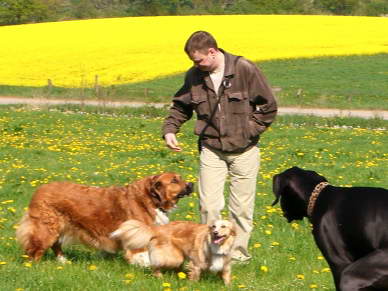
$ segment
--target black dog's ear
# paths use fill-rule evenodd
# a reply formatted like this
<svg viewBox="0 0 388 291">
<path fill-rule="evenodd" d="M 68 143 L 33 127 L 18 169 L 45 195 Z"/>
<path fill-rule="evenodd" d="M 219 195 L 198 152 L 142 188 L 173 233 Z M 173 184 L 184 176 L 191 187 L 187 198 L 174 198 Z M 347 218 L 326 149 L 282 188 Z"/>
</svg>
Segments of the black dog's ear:
<svg viewBox="0 0 388 291">
<path fill-rule="evenodd" d="M 276 205 L 279 201 L 281 194 L 285 186 L 284 183 L 281 183 L 280 175 L 278 174 L 273 176 L 273 192 L 276 198 L 272 204 L 271 206 L 272 206 Z"/>
</svg>

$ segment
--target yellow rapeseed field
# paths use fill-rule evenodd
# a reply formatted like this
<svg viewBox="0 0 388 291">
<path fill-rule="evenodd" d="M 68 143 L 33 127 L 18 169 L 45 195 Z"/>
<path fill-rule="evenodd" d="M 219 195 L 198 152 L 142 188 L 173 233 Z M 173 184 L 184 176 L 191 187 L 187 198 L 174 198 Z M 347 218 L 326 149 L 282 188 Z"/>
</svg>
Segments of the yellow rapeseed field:
<svg viewBox="0 0 388 291">
<path fill-rule="evenodd" d="M 235 15 L 233 16 L 189 16 L 118 18 L 7 26 L 0 27 L 0 84 L 7 85 L 44 86 L 50 78 L 55 86 L 74 87 L 84 87 L 93 86 L 96 74 L 101 85 L 106 85 L 139 82 L 184 71 L 191 64 L 183 52 L 184 42 L 193 31 L 206 29 L 216 37 L 221 47 L 232 53 L 242 55 L 254 60 L 268 60 L 272 59 L 361 54 L 370 54 L 388 52 L 388 18 L 366 17 L 271 15 Z"/>
</svg>

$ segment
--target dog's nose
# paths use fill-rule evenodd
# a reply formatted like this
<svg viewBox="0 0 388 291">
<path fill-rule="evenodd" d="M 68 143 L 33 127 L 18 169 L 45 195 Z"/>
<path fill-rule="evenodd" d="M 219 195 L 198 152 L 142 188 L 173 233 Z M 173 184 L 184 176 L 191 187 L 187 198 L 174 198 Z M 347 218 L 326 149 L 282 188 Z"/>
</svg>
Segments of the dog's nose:
<svg viewBox="0 0 388 291">
<path fill-rule="evenodd" d="M 214 236 L 215 235 L 218 235 L 218 231 L 213 231 Z"/>
<path fill-rule="evenodd" d="M 193 191 L 194 185 L 192 182 L 188 182 L 186 188 L 187 186 L 187 190 L 191 192 Z"/>
</svg>

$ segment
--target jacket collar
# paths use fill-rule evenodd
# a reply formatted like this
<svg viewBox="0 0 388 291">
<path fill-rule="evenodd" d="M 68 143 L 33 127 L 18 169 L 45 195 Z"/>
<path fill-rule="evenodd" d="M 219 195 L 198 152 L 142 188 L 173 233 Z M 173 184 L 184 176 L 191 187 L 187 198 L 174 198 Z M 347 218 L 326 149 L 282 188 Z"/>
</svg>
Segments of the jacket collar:
<svg viewBox="0 0 388 291">
<path fill-rule="evenodd" d="M 236 69 L 236 65 L 235 61 L 238 56 L 234 55 L 231 54 L 226 52 L 222 49 L 219 50 L 224 54 L 225 58 L 225 63 L 224 76 L 230 78 L 234 76 Z"/>
</svg>

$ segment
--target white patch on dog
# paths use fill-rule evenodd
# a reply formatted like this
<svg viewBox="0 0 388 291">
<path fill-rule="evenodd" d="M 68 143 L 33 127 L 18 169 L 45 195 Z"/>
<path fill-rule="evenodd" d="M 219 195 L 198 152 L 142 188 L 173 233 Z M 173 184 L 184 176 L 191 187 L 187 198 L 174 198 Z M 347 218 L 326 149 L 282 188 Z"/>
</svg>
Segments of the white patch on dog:
<svg viewBox="0 0 388 291">
<path fill-rule="evenodd" d="M 61 263 L 62 264 L 67 264 L 65 263 L 69 262 L 65 256 L 60 255 L 56 257 L 57 261 Z"/>
<path fill-rule="evenodd" d="M 224 266 L 224 255 L 212 254 L 212 262 L 210 267 L 209 268 L 210 271 L 215 272 L 219 272 L 223 270 Z"/>
<path fill-rule="evenodd" d="M 147 250 L 146 252 L 138 253 L 134 254 L 131 259 L 131 263 L 136 264 L 143 267 L 148 267 L 150 266 L 150 262 L 149 253 Z"/>
<path fill-rule="evenodd" d="M 156 211 L 155 224 L 160 225 L 168 224 L 169 223 L 169 219 L 166 213 L 158 209 L 156 209 Z"/>
</svg>

